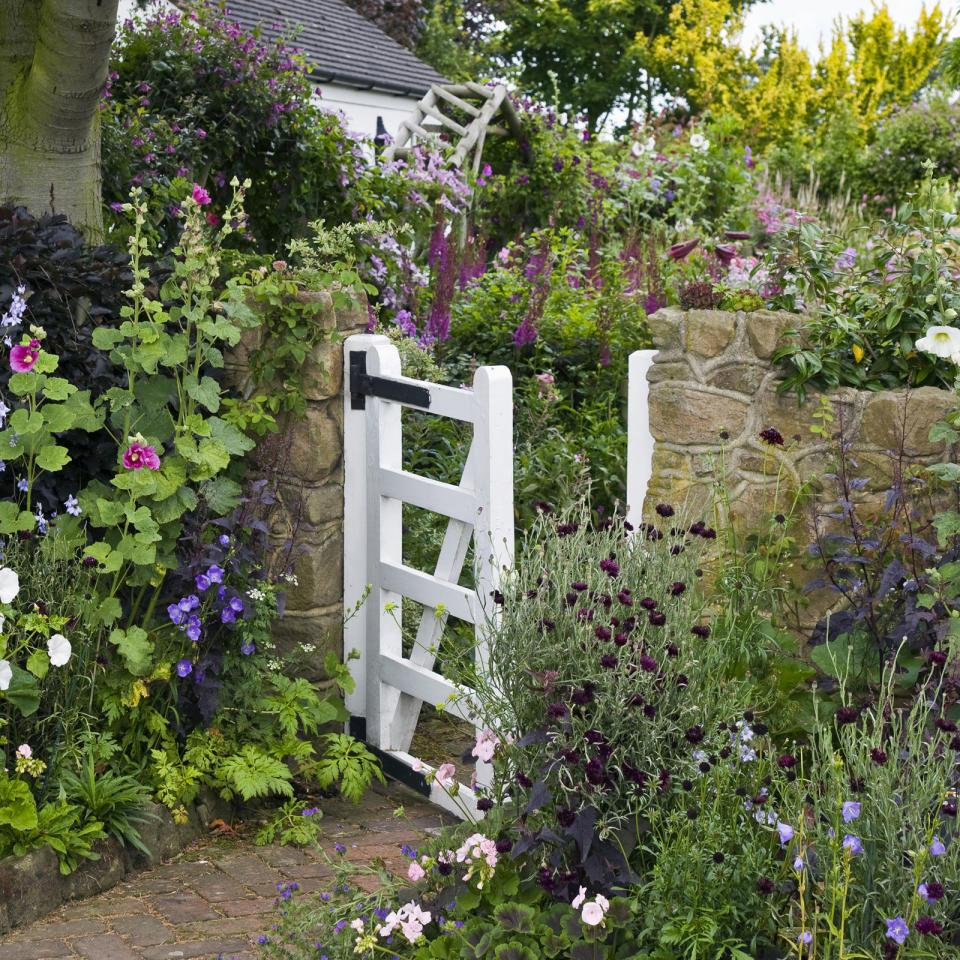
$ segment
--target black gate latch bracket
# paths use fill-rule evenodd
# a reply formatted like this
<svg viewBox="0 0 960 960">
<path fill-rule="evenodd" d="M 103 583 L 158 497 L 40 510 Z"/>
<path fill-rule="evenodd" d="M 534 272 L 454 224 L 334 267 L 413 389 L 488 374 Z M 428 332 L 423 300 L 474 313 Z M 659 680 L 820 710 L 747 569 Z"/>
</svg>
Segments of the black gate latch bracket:
<svg viewBox="0 0 960 960">
<path fill-rule="evenodd" d="M 393 379 L 369 375 L 366 371 L 366 351 L 351 351 L 349 368 L 350 376 L 351 410 L 361 410 L 366 408 L 365 401 L 366 396 L 372 396 L 422 408 L 429 409 L 431 401 L 430 394 L 427 388 L 399 382 Z"/>
</svg>

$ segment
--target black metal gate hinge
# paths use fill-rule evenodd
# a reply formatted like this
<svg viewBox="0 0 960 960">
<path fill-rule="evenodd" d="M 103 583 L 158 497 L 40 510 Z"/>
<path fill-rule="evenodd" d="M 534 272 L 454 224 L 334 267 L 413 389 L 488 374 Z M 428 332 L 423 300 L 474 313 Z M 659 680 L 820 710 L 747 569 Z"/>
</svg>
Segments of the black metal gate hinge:
<svg viewBox="0 0 960 960">
<path fill-rule="evenodd" d="M 428 409 L 431 402 L 430 394 L 427 388 L 400 382 L 392 379 L 370 375 L 366 373 L 366 351 L 351 351 L 349 368 L 351 403 L 351 410 L 365 410 L 365 397 L 371 396 Z"/>
</svg>

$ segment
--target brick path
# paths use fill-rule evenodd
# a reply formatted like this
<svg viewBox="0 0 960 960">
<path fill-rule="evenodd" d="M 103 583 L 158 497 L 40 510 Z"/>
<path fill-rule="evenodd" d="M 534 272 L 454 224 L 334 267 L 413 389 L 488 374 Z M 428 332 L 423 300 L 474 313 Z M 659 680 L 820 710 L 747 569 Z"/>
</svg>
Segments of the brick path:
<svg viewBox="0 0 960 960">
<path fill-rule="evenodd" d="M 47 918 L 7 935 L 0 943 L 0 960 L 60 960 L 77 957 L 86 960 L 211 960 L 218 955 L 253 960 L 255 953 L 249 941 L 269 929 L 278 882 L 296 879 L 302 891 L 311 892 L 327 886 L 330 871 L 314 851 L 276 846 L 256 847 L 250 842 L 223 839 L 195 845 L 171 862 L 128 878 L 103 895 L 65 905 Z M 321 804 L 324 816 L 322 845 L 332 854 L 335 841 L 347 846 L 346 858 L 366 863 L 382 857 L 388 868 L 406 865 L 399 846 L 414 842 L 424 831 L 440 826 L 443 815 L 416 794 L 392 782 L 389 787 L 372 789 L 358 806 L 332 799 Z M 403 804 L 406 818 L 397 820 L 392 813 Z"/>
</svg>

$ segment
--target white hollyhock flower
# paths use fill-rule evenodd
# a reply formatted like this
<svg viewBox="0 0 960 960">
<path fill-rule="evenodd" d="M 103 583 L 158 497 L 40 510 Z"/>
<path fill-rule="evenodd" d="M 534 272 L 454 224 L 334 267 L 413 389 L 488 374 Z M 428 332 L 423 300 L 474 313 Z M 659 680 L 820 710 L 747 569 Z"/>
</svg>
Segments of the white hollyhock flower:
<svg viewBox="0 0 960 960">
<path fill-rule="evenodd" d="M 10 603 L 19 594 L 19 579 L 17 574 L 12 568 L 0 568 L 0 602 L 5 603 Z"/>
<path fill-rule="evenodd" d="M 56 666 L 63 666 L 69 661 L 72 651 L 70 642 L 62 634 L 54 634 L 48 639 L 47 644 L 51 665 Z"/>
<path fill-rule="evenodd" d="M 12 671 L 10 663 L 5 660 L 0 660 L 0 691 L 8 689 L 12 679 Z"/>
<path fill-rule="evenodd" d="M 692 149 L 699 151 L 704 151 L 708 149 L 711 143 L 701 134 L 695 133 L 691 135 L 689 142 Z"/>
<path fill-rule="evenodd" d="M 949 358 L 960 353 L 960 329 L 949 326 L 932 326 L 926 330 L 925 336 L 917 340 L 915 346 L 917 350 L 929 353 L 941 358 Z"/>
</svg>

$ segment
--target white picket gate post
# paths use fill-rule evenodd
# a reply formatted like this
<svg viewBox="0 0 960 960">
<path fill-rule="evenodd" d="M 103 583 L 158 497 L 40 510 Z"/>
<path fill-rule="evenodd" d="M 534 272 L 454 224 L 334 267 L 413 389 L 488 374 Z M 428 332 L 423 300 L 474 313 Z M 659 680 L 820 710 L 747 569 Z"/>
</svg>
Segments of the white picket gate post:
<svg viewBox="0 0 960 960">
<path fill-rule="evenodd" d="M 475 624 L 477 671 L 486 669 L 486 631 L 497 617 L 492 595 L 513 559 L 512 378 L 506 367 L 482 367 L 476 372 L 473 390 L 452 388 L 401 377 L 398 351 L 384 336 L 360 335 L 346 339 L 344 352 L 344 606 L 349 612 L 370 589 L 360 613 L 344 626 L 344 651 L 358 650 L 361 658 L 351 665 L 357 688 L 346 700 L 354 731 L 379 751 L 389 772 L 409 772 L 415 760 L 408 752 L 422 703 L 447 703 L 451 713 L 476 722 L 470 691 L 433 670 L 438 645 L 448 614 Z M 474 435 L 460 484 L 453 486 L 403 471 L 400 409 L 403 404 L 473 424 Z M 449 518 L 437 565 L 432 575 L 404 565 L 402 554 L 402 504 L 406 502 Z M 411 655 L 404 658 L 400 622 L 402 597 L 414 599 L 424 607 Z M 476 812 L 474 792 L 462 787 L 457 803 L 435 784 L 429 790 L 430 799 L 456 813 Z M 380 380 L 363 399 L 363 409 L 353 409 L 351 388 L 352 359 L 364 361 L 364 376 Z M 476 592 L 457 585 L 472 537 L 474 543 Z M 490 783 L 490 764 L 478 763 L 477 782 Z M 426 792 L 424 779 L 412 781 Z"/>
<path fill-rule="evenodd" d="M 651 476 L 654 447 L 654 439 L 650 430 L 648 373 L 658 350 L 640 350 L 632 353 L 629 358 L 628 375 L 627 458 L 627 504 L 626 519 L 636 528 L 641 524 L 644 501 Z"/>
</svg>

